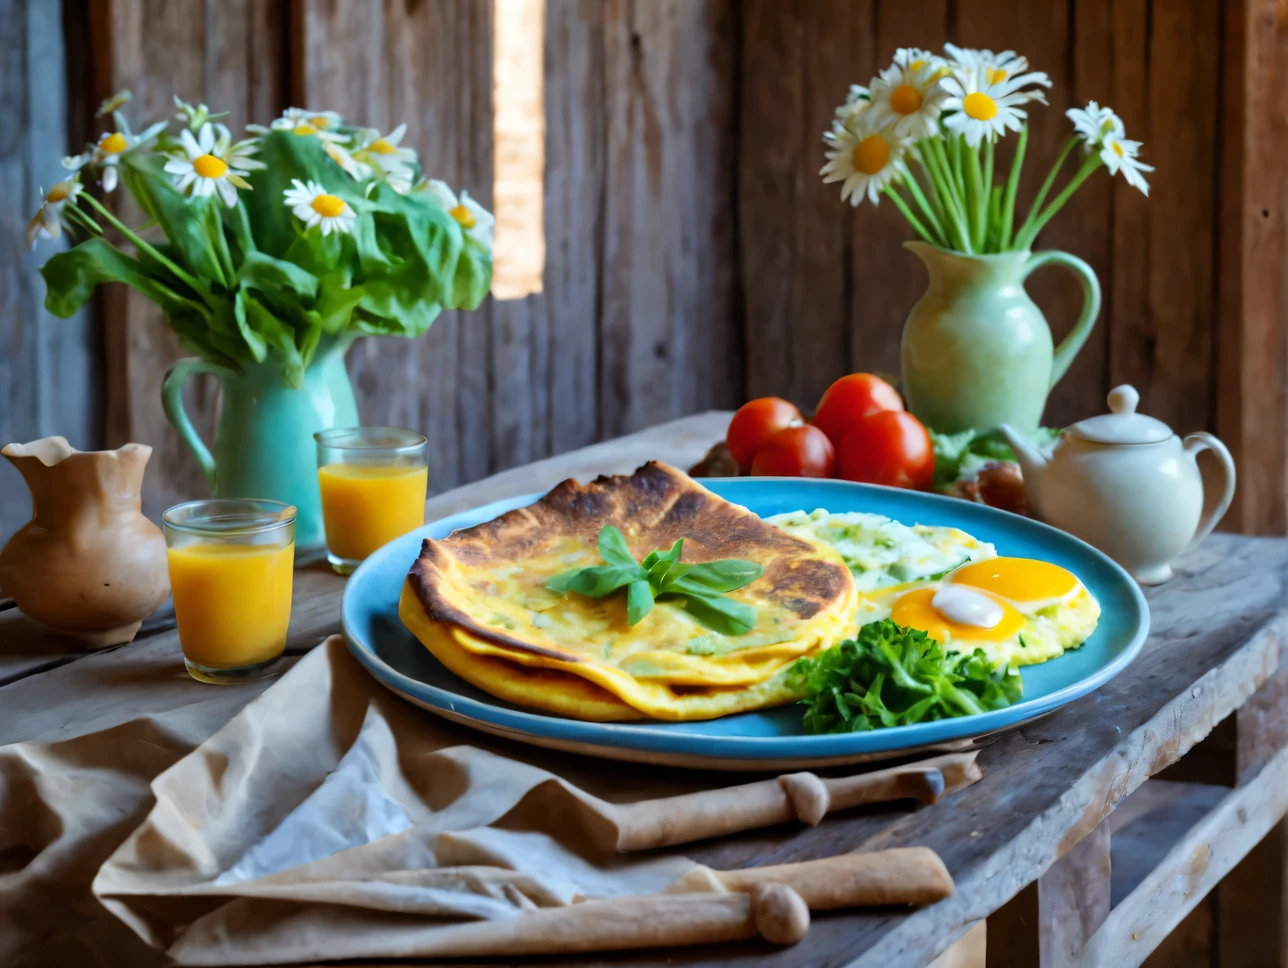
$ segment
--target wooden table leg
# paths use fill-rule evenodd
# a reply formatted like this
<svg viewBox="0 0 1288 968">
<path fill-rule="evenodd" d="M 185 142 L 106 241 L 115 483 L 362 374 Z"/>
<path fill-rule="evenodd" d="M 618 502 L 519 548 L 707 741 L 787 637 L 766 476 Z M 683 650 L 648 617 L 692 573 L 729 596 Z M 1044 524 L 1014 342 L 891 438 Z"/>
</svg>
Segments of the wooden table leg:
<svg viewBox="0 0 1288 968">
<path fill-rule="evenodd" d="M 1110 908 L 1110 833 L 1108 823 L 1102 822 L 1055 863 L 1036 883 L 1028 886 L 1009 902 L 988 918 L 986 968 L 1056 968 L 1076 964 L 1086 942 L 1108 915 Z"/>
</svg>

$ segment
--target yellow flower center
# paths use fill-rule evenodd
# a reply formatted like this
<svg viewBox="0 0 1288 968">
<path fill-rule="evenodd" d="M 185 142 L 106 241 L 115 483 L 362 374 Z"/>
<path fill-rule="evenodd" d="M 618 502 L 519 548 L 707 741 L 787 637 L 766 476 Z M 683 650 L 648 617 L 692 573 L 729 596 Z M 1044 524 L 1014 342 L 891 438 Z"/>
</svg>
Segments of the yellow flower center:
<svg viewBox="0 0 1288 968">
<path fill-rule="evenodd" d="M 383 138 L 380 138 L 370 144 L 367 150 L 376 154 L 389 155 L 396 155 L 398 150 Z"/>
<path fill-rule="evenodd" d="M 1114 152 L 1120 157 L 1124 157 L 1124 151 L 1122 147 L 1117 141 L 1111 142 L 1111 146 Z"/>
<path fill-rule="evenodd" d="M 923 59 L 916 59 L 910 63 L 909 67 L 914 71 L 919 71 L 926 66 L 926 61 Z"/>
<path fill-rule="evenodd" d="M 193 168 L 199 176 L 209 179 L 218 179 L 224 176 L 228 167 L 227 163 L 212 154 L 204 154 L 193 161 Z"/>
<path fill-rule="evenodd" d="M 298 124 L 293 130 L 293 133 L 300 136 L 307 135 L 314 135 L 318 133 L 318 129 L 311 124 L 305 123 Z"/>
<path fill-rule="evenodd" d="M 121 133 L 117 132 L 109 135 L 102 139 L 99 146 L 102 151 L 109 154 L 118 154 L 124 152 L 129 146 L 127 139 Z"/>
<path fill-rule="evenodd" d="M 71 195 L 71 187 L 68 182 L 64 181 L 55 184 L 49 192 L 46 201 L 52 203 L 57 203 L 65 200 Z"/>
<path fill-rule="evenodd" d="M 914 86 L 905 84 L 898 87 L 891 93 L 890 102 L 891 108 L 900 115 L 910 115 L 919 110 L 923 102 L 922 94 Z"/>
<path fill-rule="evenodd" d="M 311 125 L 318 129 L 326 129 L 329 125 L 329 120 L 325 117 L 321 115 L 317 115 L 308 119 Z"/>
<path fill-rule="evenodd" d="M 970 118 L 981 121 L 987 121 L 993 118 L 997 112 L 997 104 L 991 97 L 980 92 L 972 92 L 963 99 L 963 109 Z"/>
<path fill-rule="evenodd" d="M 449 211 L 449 214 L 461 224 L 464 228 L 468 229 L 474 227 L 476 223 L 476 219 L 470 210 L 463 204 L 459 204 Z"/>
<path fill-rule="evenodd" d="M 989 85 L 993 85 L 1004 81 L 1008 76 L 1008 71 L 994 67 L 988 67 L 986 70 L 986 78 Z"/>
<path fill-rule="evenodd" d="M 318 194 L 310 204 L 312 209 L 320 215 L 326 218 L 334 218 L 340 216 L 344 209 L 344 202 L 337 197 L 329 194 Z"/>
<path fill-rule="evenodd" d="M 880 172 L 887 164 L 889 157 L 889 146 L 880 134 L 867 137 L 856 145 L 853 151 L 853 162 L 856 170 L 870 176 Z"/>
</svg>

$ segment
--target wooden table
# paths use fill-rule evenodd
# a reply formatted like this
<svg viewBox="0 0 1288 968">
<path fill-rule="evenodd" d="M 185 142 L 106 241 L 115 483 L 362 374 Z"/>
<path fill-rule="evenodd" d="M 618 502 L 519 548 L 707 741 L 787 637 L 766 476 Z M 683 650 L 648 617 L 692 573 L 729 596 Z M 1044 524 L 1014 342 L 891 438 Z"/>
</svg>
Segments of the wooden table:
<svg viewBox="0 0 1288 968">
<path fill-rule="evenodd" d="M 914 810 L 898 806 L 827 818 L 817 829 L 779 828 L 696 846 L 689 854 L 715 867 L 756 866 L 825 856 L 848 850 L 919 844 L 938 850 L 957 882 L 956 896 L 917 911 L 861 911 L 818 916 L 804 943 L 777 951 L 756 944 L 666 952 L 667 963 L 807 965 L 924 966 L 987 916 L 990 966 L 1139 965 L 1162 944 L 1170 967 L 1219 964 L 1220 968 L 1288 964 L 1283 922 L 1286 850 L 1283 818 L 1288 809 L 1288 671 L 1284 643 L 1288 540 L 1216 535 L 1181 562 L 1176 580 L 1147 592 L 1152 612 L 1152 636 L 1133 665 L 1094 694 L 1000 737 L 980 754 L 985 780 L 934 807 Z M 160 611 L 132 645 L 86 656 L 61 652 L 11 608 L 0 619 L 0 743 L 70 737 L 149 713 L 199 708 L 207 736 L 272 681 L 211 689 L 185 676 L 171 615 Z M 709 412 L 521 468 L 430 499 L 429 518 L 553 484 L 564 478 L 627 471 L 654 456 L 687 467 L 721 434 L 729 415 Z M 298 571 L 287 663 L 337 629 L 343 580 L 314 565 Z M 623 788 L 665 790 L 669 771 L 595 762 L 592 768 L 618 774 Z M 657 960 L 628 954 L 584 963 L 652 964 Z"/>
</svg>

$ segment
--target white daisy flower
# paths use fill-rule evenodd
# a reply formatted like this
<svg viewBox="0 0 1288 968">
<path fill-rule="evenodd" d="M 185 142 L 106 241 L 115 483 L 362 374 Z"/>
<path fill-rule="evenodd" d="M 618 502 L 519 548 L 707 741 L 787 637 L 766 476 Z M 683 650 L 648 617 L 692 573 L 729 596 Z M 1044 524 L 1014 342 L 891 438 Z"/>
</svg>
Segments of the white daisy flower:
<svg viewBox="0 0 1288 968">
<path fill-rule="evenodd" d="M 368 131 L 365 141 L 356 155 L 361 159 L 378 166 L 387 173 L 407 168 L 417 163 L 417 154 L 414 149 L 400 146 L 406 132 L 407 124 L 401 124 L 389 134 L 382 137 L 378 131 Z"/>
<path fill-rule="evenodd" d="M 343 122 L 342 116 L 336 112 L 324 110 L 318 111 L 292 107 L 286 109 L 281 117 L 274 122 L 274 127 L 293 128 L 301 124 L 307 124 L 319 130 L 328 130 L 340 126 Z M 280 122 L 290 122 L 284 125 Z"/>
<path fill-rule="evenodd" d="M 44 198 L 40 208 L 27 227 L 26 240 L 29 248 L 34 248 L 38 235 L 43 235 L 52 240 L 58 238 L 62 228 L 62 210 L 69 203 L 74 204 L 76 198 L 83 189 L 77 174 L 70 179 L 56 183 Z"/>
<path fill-rule="evenodd" d="M 1085 138 L 1085 147 L 1088 152 L 1101 146 L 1104 138 L 1108 135 L 1115 135 L 1120 138 L 1125 134 L 1123 123 L 1113 110 L 1107 107 L 1101 107 L 1094 101 L 1090 101 L 1085 109 L 1071 108 L 1065 114 L 1073 123 L 1076 133 Z"/>
<path fill-rule="evenodd" d="M 121 158 L 126 152 L 152 141 L 168 125 L 166 121 L 158 122 L 136 135 L 131 132 L 121 116 L 116 114 L 118 131 L 103 134 L 97 142 L 89 147 L 88 156 L 83 161 L 79 155 L 64 161 L 65 166 L 70 162 L 80 162 L 79 166 L 87 163 L 100 166 L 100 182 L 105 192 L 113 192 L 118 182 L 118 166 Z"/>
<path fill-rule="evenodd" d="M 1121 172 L 1128 184 L 1136 188 L 1148 197 L 1149 187 L 1142 172 L 1155 171 L 1154 167 L 1139 161 L 1137 155 L 1143 143 L 1123 139 L 1119 133 L 1111 132 L 1104 135 L 1099 156 L 1112 176 Z"/>
<path fill-rule="evenodd" d="M 360 182 L 371 178 L 373 173 L 372 167 L 364 162 L 357 160 L 349 150 L 339 143 L 334 141 L 323 141 L 323 145 L 329 157 L 354 179 Z"/>
<path fill-rule="evenodd" d="M 982 74 L 985 81 L 991 86 L 1028 71 L 1029 61 L 1011 49 L 998 54 L 986 49 L 961 48 L 951 44 L 945 44 L 945 50 L 954 63 L 964 72 L 977 68 Z"/>
<path fill-rule="evenodd" d="M 874 205 L 878 203 L 880 192 L 905 170 L 903 159 L 910 142 L 895 135 L 892 126 L 881 127 L 871 124 L 866 112 L 855 117 L 855 124 L 824 135 L 824 140 L 832 149 L 826 152 L 827 162 L 820 171 L 824 183 L 842 181 L 841 200 L 849 199 L 852 205 L 857 206 L 865 195 Z"/>
<path fill-rule="evenodd" d="M 284 191 L 285 203 L 296 217 L 305 223 L 305 230 L 320 226 L 323 237 L 333 232 L 348 233 L 357 216 L 349 204 L 337 196 L 326 193 L 324 188 L 311 180 L 305 183 L 293 178 L 293 188 Z"/>
<path fill-rule="evenodd" d="M 879 127 L 893 125 L 896 136 L 916 139 L 932 135 L 938 131 L 937 121 L 947 94 L 940 82 L 944 68 L 941 60 L 916 49 L 900 49 L 896 54 L 895 62 L 872 81 L 869 107 L 867 111 L 869 124 Z"/>
<path fill-rule="evenodd" d="M 131 100 L 132 94 L 128 89 L 124 89 L 115 93 L 100 104 L 95 114 L 95 117 L 103 117 L 113 113 L 118 110 Z"/>
<path fill-rule="evenodd" d="M 236 206 L 238 188 L 250 190 L 250 185 L 244 179 L 251 169 L 264 169 L 264 164 L 251 158 L 258 146 L 252 141 L 244 141 L 230 146 L 227 128 L 207 121 L 195 137 L 187 127 L 179 135 L 184 154 L 173 156 L 164 166 L 165 171 L 176 176 L 174 182 L 175 188 L 194 197 L 207 197 L 217 192 L 228 207 Z"/>
<path fill-rule="evenodd" d="M 987 80 L 987 66 L 976 65 L 966 70 L 956 70 L 941 82 L 947 94 L 940 107 L 946 114 L 944 124 L 950 133 L 962 136 L 971 147 L 976 147 L 986 138 L 992 140 L 1002 135 L 1005 130 L 1019 131 L 1027 114 L 1019 105 L 1035 100 L 1046 103 L 1041 91 L 1024 89 L 1029 85 L 1036 84 L 1051 86 L 1050 78 L 1039 72 L 1017 74 L 990 85 Z"/>
<path fill-rule="evenodd" d="M 869 88 L 852 83 L 847 94 L 845 103 L 837 108 L 835 114 L 837 121 L 844 124 L 854 115 L 866 110 L 869 105 L 870 93 Z"/>
<path fill-rule="evenodd" d="M 425 193 L 459 223 L 467 235 L 476 240 L 490 253 L 493 247 L 495 217 L 481 205 L 469 197 L 467 192 L 461 191 L 459 199 L 445 181 L 423 178 L 411 191 L 415 193 Z"/>
<path fill-rule="evenodd" d="M 193 132 L 198 131 L 208 122 L 228 116 L 230 112 L 211 113 L 208 107 L 204 103 L 194 106 L 182 100 L 175 94 L 172 101 L 179 110 L 175 115 L 175 119 L 184 122 Z M 227 130 L 222 124 L 216 127 Z"/>
</svg>

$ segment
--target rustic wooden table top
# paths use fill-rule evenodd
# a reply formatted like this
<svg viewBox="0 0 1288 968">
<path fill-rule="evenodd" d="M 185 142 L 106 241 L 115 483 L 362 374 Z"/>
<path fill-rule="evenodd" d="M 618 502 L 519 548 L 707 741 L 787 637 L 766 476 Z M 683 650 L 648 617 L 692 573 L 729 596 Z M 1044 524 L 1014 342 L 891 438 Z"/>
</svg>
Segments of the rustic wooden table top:
<svg viewBox="0 0 1288 968">
<path fill-rule="evenodd" d="M 817 828 L 778 827 L 697 846 L 688 853 L 702 863 L 727 868 L 798 861 L 858 849 L 924 844 L 938 851 L 957 881 L 955 897 L 915 911 L 849 911 L 818 915 L 805 941 L 782 951 L 755 944 L 665 952 L 666 963 L 881 966 L 925 965 L 979 920 L 1026 899 L 1038 882 L 1055 899 L 1057 874 L 1102 834 L 1107 852 L 1109 824 L 1100 823 L 1147 779 L 1175 763 L 1228 716 L 1239 724 L 1229 788 L 1208 787 L 1201 820 L 1156 867 L 1125 886 L 1116 882 L 1117 902 L 1109 912 L 1106 854 L 1103 911 L 1082 923 L 1072 946 L 1086 965 L 1137 964 L 1288 810 L 1288 683 L 1283 650 L 1285 577 L 1288 573 L 1288 541 L 1218 534 L 1182 560 L 1175 580 L 1149 592 L 1152 632 L 1143 652 L 1127 670 L 1093 694 L 995 739 L 981 753 L 984 780 L 930 808 L 913 809 L 898 805 L 828 817 Z M 139 716 L 200 702 L 226 721 L 273 680 L 212 689 L 185 674 L 171 613 L 161 610 L 131 645 L 88 655 L 67 654 L 12 609 L 0 615 L 0 744 L 72 736 Z M 507 472 L 429 500 L 429 519 L 575 477 L 626 471 L 653 457 L 687 468 L 721 435 L 729 414 L 709 412 Z M 337 629 L 343 580 L 317 564 L 298 570 L 286 664 Z M 662 794 L 677 781 L 672 771 L 564 757 L 569 777 L 584 769 L 618 774 L 622 788 Z M 1038 965 L 1032 939 L 992 937 L 988 965 Z M 654 956 L 630 954 L 584 959 L 586 964 L 655 964 Z"/>
</svg>

